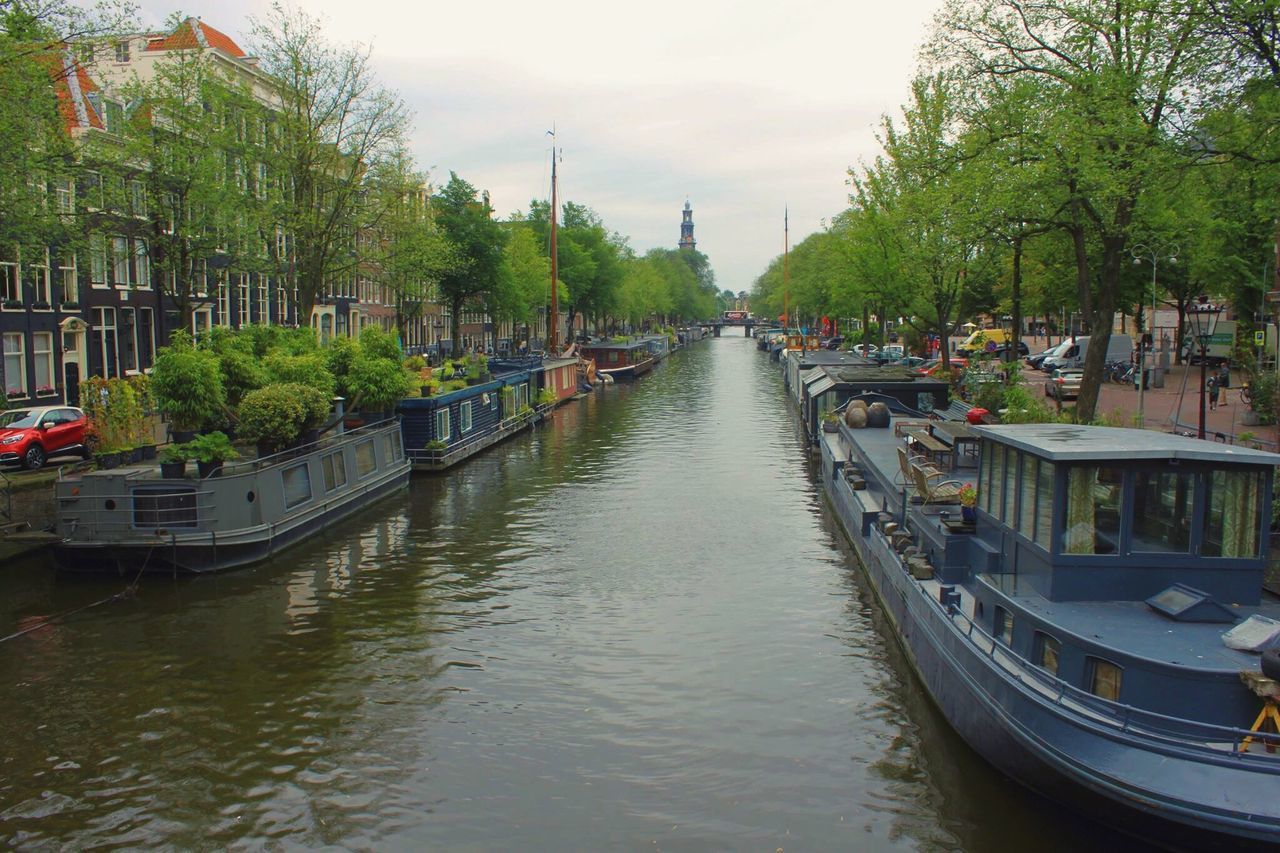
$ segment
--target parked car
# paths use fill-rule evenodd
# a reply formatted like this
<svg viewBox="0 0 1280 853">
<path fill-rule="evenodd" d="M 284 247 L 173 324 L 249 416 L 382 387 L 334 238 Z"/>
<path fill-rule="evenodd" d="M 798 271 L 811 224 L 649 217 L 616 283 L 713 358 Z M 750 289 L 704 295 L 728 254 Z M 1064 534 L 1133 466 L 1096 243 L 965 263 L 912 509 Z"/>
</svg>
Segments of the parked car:
<svg viewBox="0 0 1280 853">
<path fill-rule="evenodd" d="M 844 342 L 844 336 L 835 336 L 828 339 L 824 342 L 824 347 L 829 350 L 839 350 Z"/>
<path fill-rule="evenodd" d="M 1045 383 L 1045 395 L 1057 400 L 1076 399 L 1079 394 L 1084 369 L 1076 368 L 1061 368 L 1054 371 L 1053 375 Z"/>
<path fill-rule="evenodd" d="M 18 409 L 0 412 L 0 464 L 19 464 L 28 469 L 37 469 L 43 466 L 49 457 L 62 454 L 75 453 L 89 458 L 90 452 L 85 443 L 87 419 L 81 409 L 63 406 L 51 406 Z"/>
<path fill-rule="evenodd" d="M 1027 365 L 1034 369 L 1041 369 L 1043 362 L 1048 358 L 1058 355 L 1063 352 L 1071 345 L 1071 341 L 1068 339 L 1057 344 L 1042 351 L 1027 357 Z"/>
<path fill-rule="evenodd" d="M 904 366 L 909 368 L 918 369 L 922 368 L 926 363 L 925 359 L 918 356 L 905 356 L 889 363 L 891 364 Z"/>
<path fill-rule="evenodd" d="M 988 350 L 989 354 L 994 358 L 1001 361 L 1008 362 L 1016 361 L 1029 355 L 1029 348 L 1024 340 L 1019 339 L 1017 346 L 1017 356 L 1013 356 L 1012 342 L 1007 342 L 998 346 L 993 350 Z"/>
<path fill-rule="evenodd" d="M 921 367 L 922 372 L 926 375 L 933 376 L 942 376 L 943 374 L 941 358 L 924 363 Z M 956 373 L 965 369 L 969 365 L 966 358 L 951 357 L 949 361 L 951 372 Z"/>
<path fill-rule="evenodd" d="M 873 344 L 857 344 L 852 347 L 850 351 L 868 358 L 872 358 L 879 348 Z"/>
</svg>

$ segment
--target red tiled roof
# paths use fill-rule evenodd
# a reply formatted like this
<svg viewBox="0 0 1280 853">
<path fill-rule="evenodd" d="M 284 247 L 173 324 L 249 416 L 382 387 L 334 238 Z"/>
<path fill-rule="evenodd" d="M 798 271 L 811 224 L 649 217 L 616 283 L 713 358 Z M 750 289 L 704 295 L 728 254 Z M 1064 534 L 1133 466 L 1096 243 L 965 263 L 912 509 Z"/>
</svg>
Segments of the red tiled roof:
<svg viewBox="0 0 1280 853">
<path fill-rule="evenodd" d="M 247 55 L 229 36 L 207 25 L 197 18 L 188 18 L 167 36 L 149 41 L 145 50 L 152 51 L 201 48 L 205 46 L 218 49 L 235 57 L 243 58 Z"/>
<path fill-rule="evenodd" d="M 61 49 L 40 54 L 36 60 L 45 68 L 53 82 L 59 113 L 68 132 L 83 126 L 105 129 L 101 117 L 89 100 L 88 95 L 99 88 L 82 65 L 75 59 L 70 50 Z M 80 107 L 82 107 L 86 122 L 82 123 Z"/>
</svg>

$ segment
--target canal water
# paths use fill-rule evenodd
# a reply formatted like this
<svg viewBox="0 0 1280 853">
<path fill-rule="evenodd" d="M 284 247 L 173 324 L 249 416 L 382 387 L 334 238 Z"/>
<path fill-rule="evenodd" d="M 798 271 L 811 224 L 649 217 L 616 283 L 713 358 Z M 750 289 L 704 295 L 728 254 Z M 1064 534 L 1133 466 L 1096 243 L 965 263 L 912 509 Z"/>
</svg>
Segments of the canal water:
<svg viewBox="0 0 1280 853">
<path fill-rule="evenodd" d="M 561 409 L 550 423 L 490 451 L 445 476 L 415 478 L 409 490 L 258 569 L 193 580 L 145 577 L 136 597 L 87 608 L 0 646 L 0 844 L 33 848 L 118 846 L 538 850 L 1070 850 L 1107 847 L 1108 837 L 1003 780 L 960 743 L 922 694 L 827 511 L 776 367 L 745 338 L 729 337 L 696 343 L 635 384 L 613 386 Z M 105 598 L 123 584 L 61 577 L 38 558 L 0 569 L 0 636 Z"/>
</svg>

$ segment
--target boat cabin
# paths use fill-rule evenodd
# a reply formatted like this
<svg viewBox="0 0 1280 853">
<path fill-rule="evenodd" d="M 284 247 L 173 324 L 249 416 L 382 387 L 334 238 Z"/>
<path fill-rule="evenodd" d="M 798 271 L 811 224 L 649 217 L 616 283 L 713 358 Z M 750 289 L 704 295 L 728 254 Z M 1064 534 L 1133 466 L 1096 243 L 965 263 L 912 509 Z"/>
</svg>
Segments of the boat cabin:
<svg viewBox="0 0 1280 853">
<path fill-rule="evenodd" d="M 805 375 L 818 367 L 848 365 L 853 366 L 874 366 L 874 363 L 859 355 L 846 351 L 818 349 L 813 351 L 789 350 L 784 353 L 784 385 L 797 403 L 801 404 L 803 400 L 802 380 Z"/>
<path fill-rule="evenodd" d="M 817 368 L 801 375 L 801 407 L 810 439 L 817 442 L 821 427 L 821 419 L 825 413 L 840 409 L 848 400 L 865 395 L 876 395 L 873 399 L 885 401 L 891 409 L 910 414 L 923 414 L 947 408 L 950 395 L 949 383 L 900 366 L 873 366 L 861 357 L 846 353 L 855 363 L 819 364 Z"/>
<path fill-rule="evenodd" d="M 654 357 L 646 340 L 606 341 L 588 343 L 581 346 L 580 353 L 585 358 L 595 360 L 598 372 L 621 378 L 628 378 L 640 375 L 650 370 L 654 363 Z"/>
<path fill-rule="evenodd" d="M 431 397 L 402 399 L 396 408 L 401 420 L 405 451 L 417 470 L 440 470 L 463 459 L 529 425 L 535 413 L 537 387 L 533 371 L 527 368 L 495 374 L 493 380 Z M 497 369 L 491 361 L 490 370 Z"/>
<path fill-rule="evenodd" d="M 1013 573 L 1050 601 L 1143 601 L 1167 592 L 1175 583 L 1204 592 L 1222 604 L 1257 605 L 1260 601 L 1266 557 L 1274 469 L 1280 455 L 1152 431 L 1057 424 L 1030 424 L 975 428 L 980 437 L 976 536 L 989 557 L 981 568 L 992 574 Z"/>
</svg>

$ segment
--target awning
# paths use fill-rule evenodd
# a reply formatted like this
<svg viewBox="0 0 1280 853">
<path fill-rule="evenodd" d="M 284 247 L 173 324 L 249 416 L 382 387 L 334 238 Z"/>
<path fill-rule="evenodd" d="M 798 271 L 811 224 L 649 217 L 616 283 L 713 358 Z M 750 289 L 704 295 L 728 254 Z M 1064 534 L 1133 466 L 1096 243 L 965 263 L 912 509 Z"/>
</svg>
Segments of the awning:
<svg viewBox="0 0 1280 853">
<path fill-rule="evenodd" d="M 823 371 L 821 378 L 811 383 L 806 383 L 806 393 L 812 399 L 833 388 L 836 384 L 835 380 Z"/>
</svg>

